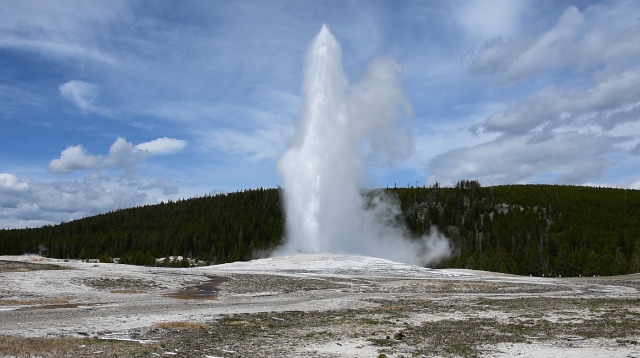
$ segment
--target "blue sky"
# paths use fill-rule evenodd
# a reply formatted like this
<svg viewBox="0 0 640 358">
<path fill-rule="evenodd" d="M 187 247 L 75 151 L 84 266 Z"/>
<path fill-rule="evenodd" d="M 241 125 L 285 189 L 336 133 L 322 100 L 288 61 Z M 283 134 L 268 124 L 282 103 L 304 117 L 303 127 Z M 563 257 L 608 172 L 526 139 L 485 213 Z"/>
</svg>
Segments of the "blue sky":
<svg viewBox="0 0 640 358">
<path fill-rule="evenodd" d="M 411 104 L 411 116 L 404 119 L 412 135 L 412 155 L 390 166 L 372 162 L 368 164 L 366 187 L 441 183 L 449 186 L 462 179 L 478 179 L 484 186 L 513 183 L 545 183 L 640 188 L 640 2 L 636 1 L 297 1 L 46 1 L 8 0 L 0 2 L 0 228 L 31 227 L 57 223 L 124 207 L 256 187 L 275 187 L 282 184 L 275 165 L 293 137 L 302 99 L 303 61 L 306 48 L 325 22 L 342 46 L 344 71 L 354 83 L 377 56 L 391 56 L 403 66 L 403 86 Z"/>
</svg>

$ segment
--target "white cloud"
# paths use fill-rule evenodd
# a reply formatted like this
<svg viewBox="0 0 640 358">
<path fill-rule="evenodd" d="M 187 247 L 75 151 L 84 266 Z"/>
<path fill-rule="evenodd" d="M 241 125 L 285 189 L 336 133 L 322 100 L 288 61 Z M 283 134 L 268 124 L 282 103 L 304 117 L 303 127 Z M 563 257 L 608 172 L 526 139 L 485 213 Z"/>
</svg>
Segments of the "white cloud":
<svg viewBox="0 0 640 358">
<path fill-rule="evenodd" d="M 171 195 L 179 193 L 179 188 L 175 184 L 175 183 L 165 178 L 156 178 L 148 182 L 138 183 L 134 187 L 139 190 L 143 190 L 160 189 L 163 195 Z"/>
<path fill-rule="evenodd" d="M 101 166 L 104 160 L 103 156 L 95 156 L 87 154 L 84 148 L 80 145 L 71 146 L 62 151 L 60 158 L 52 160 L 48 165 L 48 169 L 51 173 L 58 174 L 63 174 L 72 173 L 79 170 L 95 168 Z"/>
<path fill-rule="evenodd" d="M 33 95 L 19 88 L 19 85 L 9 86 L 0 83 L 0 113 L 4 113 L 5 116 L 14 114 L 23 111 L 25 107 L 40 107 L 40 100 Z"/>
<path fill-rule="evenodd" d="M 204 136 L 203 140 L 205 145 L 229 154 L 239 154 L 244 156 L 250 161 L 254 162 L 276 158 L 284 152 L 287 137 L 290 137 L 292 130 L 273 128 L 268 129 L 256 129 L 247 133 L 236 130 L 226 129 L 217 130 Z"/>
<path fill-rule="evenodd" d="M 112 26 L 116 26 L 125 19 L 130 19 L 131 15 L 123 2 L 117 0 L 105 2 L 97 1 L 79 3 L 74 1 L 63 0 L 52 3 L 33 0 L 23 0 L 19 1 L 4 1 L 0 13 L 0 48 L 7 48 L 33 52 L 47 56 L 79 60 L 89 60 L 110 65 L 118 64 L 116 57 L 100 48 L 100 44 L 107 41 L 106 37 L 101 37 L 101 33 Z"/>
<path fill-rule="evenodd" d="M 100 166 L 106 167 L 117 166 L 115 167 L 126 168 L 132 167 L 137 164 L 144 161 L 148 156 L 148 152 L 142 150 L 138 148 L 131 143 L 127 142 L 123 137 L 118 137 L 114 143 L 110 147 L 108 155 Z"/>
<path fill-rule="evenodd" d="M 88 113 L 106 114 L 105 110 L 100 108 L 97 104 L 99 93 L 98 87 L 97 85 L 77 80 L 71 80 L 59 86 L 60 93 L 63 97 L 71 102 L 79 108 L 83 113 L 90 114 Z"/>
<path fill-rule="evenodd" d="M 16 176 L 10 173 L 0 173 L 0 191 L 4 192 L 5 191 L 23 191 L 28 189 L 28 184 L 25 182 L 20 182 Z"/>
<path fill-rule="evenodd" d="M 486 185 L 509 183 L 538 182 L 550 182 L 584 184 L 600 179 L 613 166 L 612 155 L 624 153 L 622 145 L 634 139 L 616 128 L 632 127 L 640 121 L 640 68 L 632 68 L 620 73 L 614 73 L 607 77 L 601 78 L 589 88 L 582 90 L 564 90 L 556 86 L 549 86 L 533 94 L 525 100 L 513 104 L 507 109 L 488 116 L 480 127 L 485 131 L 499 134 L 498 138 L 472 147 L 453 150 L 440 155 L 429 163 L 431 182 L 437 180 L 445 184 L 450 184 L 462 179 L 476 178 Z M 474 132 L 477 126 L 471 126 Z"/>
<path fill-rule="evenodd" d="M 92 215 L 111 210 L 138 205 L 149 201 L 148 194 L 101 176 L 89 176 L 81 180 L 57 182 L 48 182 L 32 181 L 31 185 L 9 195 L 0 195 L 0 227 L 6 228 L 35 227 L 47 224 L 55 224 Z M 20 179 L 10 175 L 14 179 L 20 184 Z"/>
<path fill-rule="evenodd" d="M 512 83 L 535 76 L 546 70 L 567 68 L 573 71 L 583 71 L 601 66 L 606 68 L 629 64 L 633 64 L 640 55 L 640 25 L 636 20 L 639 9 L 635 2 L 617 2 L 612 4 L 590 6 L 583 12 L 572 6 L 565 9 L 553 27 L 530 40 L 523 38 L 508 38 L 504 37 L 487 40 L 475 57 L 470 68 L 471 74 L 497 74 L 501 82 Z"/>
<path fill-rule="evenodd" d="M 174 153 L 180 151 L 187 145 L 187 141 L 179 139 L 164 137 L 152 141 L 141 143 L 135 146 L 136 149 L 147 151 L 151 154 L 167 154 Z"/>
<path fill-rule="evenodd" d="M 474 75 L 491 75 L 501 86 L 494 87 L 497 91 L 512 90 L 523 97 L 519 100 L 503 99 L 503 108 L 488 115 L 468 129 L 474 134 L 493 135 L 498 137 L 467 148 L 451 150 L 436 157 L 428 164 L 433 180 L 450 183 L 462 179 L 477 178 L 488 185 L 518 182 L 556 182 L 580 184 L 592 183 L 604 178 L 612 171 L 628 168 L 629 156 L 639 149 L 631 144 L 637 141 L 637 127 L 640 123 L 640 68 L 637 60 L 640 56 L 640 23 L 636 17 L 640 7 L 636 1 L 601 2 L 580 10 L 572 5 L 562 10 L 554 24 L 535 33 L 495 38 L 486 41 L 471 63 L 469 72 Z"/>
<path fill-rule="evenodd" d="M 582 126 L 589 124 L 597 125 L 604 129 L 609 130 L 622 123 L 633 121 L 640 121 L 640 68 L 633 68 L 624 72 L 612 75 L 595 84 L 586 90 L 573 90 L 565 91 L 555 86 L 549 86 L 535 93 L 525 100 L 515 104 L 505 111 L 497 112 L 487 118 L 482 126 L 486 131 L 512 134 L 522 134 L 541 126 L 545 126 L 550 129 L 565 125 L 575 125 Z"/>
<path fill-rule="evenodd" d="M 514 62 L 508 67 L 506 72 L 503 76 L 503 80 L 510 81 L 517 80 L 528 76 L 542 69 L 550 67 L 556 64 L 562 57 L 566 55 L 566 44 L 574 41 L 584 21 L 584 16 L 576 7 L 569 7 L 563 13 L 558 20 L 556 26 L 542 35 L 542 36 L 516 58 Z"/>
<path fill-rule="evenodd" d="M 134 145 L 122 137 L 118 137 L 111 146 L 107 155 L 93 155 L 87 154 L 85 149 L 81 145 L 71 146 L 62 151 L 60 157 L 51 161 L 48 166 L 49 171 L 54 174 L 66 174 L 86 169 L 96 169 L 114 167 L 125 169 L 130 168 L 146 160 L 150 154 L 161 155 L 174 153 L 180 150 L 186 145 L 186 141 L 182 140 L 164 137 L 152 141 Z"/>
<path fill-rule="evenodd" d="M 449 186 L 462 179 L 477 179 L 484 185 L 492 185 L 508 183 L 547 183 L 545 182 L 581 184 L 601 177 L 614 163 L 607 157 L 616 151 L 614 145 L 623 139 L 615 137 L 586 135 L 574 132 L 558 134 L 544 142 L 532 143 L 523 136 L 503 137 L 468 148 L 456 149 L 435 157 L 429 164 L 430 178 L 428 182 L 438 181 Z"/>
<path fill-rule="evenodd" d="M 455 15 L 456 19 L 471 36 L 480 40 L 487 40 L 499 37 L 510 36 L 517 33 L 521 16 L 525 14 L 528 2 L 523 0 L 494 0 L 490 1 L 482 0 L 469 0 L 463 2 L 456 10 Z"/>
<path fill-rule="evenodd" d="M 514 61 L 515 54 L 510 44 L 503 39 L 499 37 L 488 40 L 485 42 L 482 48 L 475 56 L 469 68 L 469 72 L 473 75 L 477 75 L 499 73 L 510 63 Z"/>
<path fill-rule="evenodd" d="M 270 89 L 256 93 L 256 99 L 253 106 L 245 104 L 241 105 L 223 105 L 218 107 L 217 117 L 239 119 L 225 124 L 218 121 L 218 128 L 211 128 L 194 134 L 199 138 L 199 143 L 202 147 L 219 151 L 232 155 L 241 155 L 251 162 L 255 162 L 275 159 L 283 153 L 288 143 L 293 137 L 295 131 L 293 126 L 295 117 L 297 117 L 301 101 L 300 97 L 287 92 Z"/>
<path fill-rule="evenodd" d="M 47 55 L 54 55 L 72 58 L 85 58 L 105 63 L 111 65 L 117 64 L 118 60 L 113 56 L 94 48 L 87 48 L 77 44 L 53 41 L 49 40 L 29 39 L 10 36 L 0 37 L 0 47 L 5 48 L 14 48 L 37 52 Z"/>
</svg>

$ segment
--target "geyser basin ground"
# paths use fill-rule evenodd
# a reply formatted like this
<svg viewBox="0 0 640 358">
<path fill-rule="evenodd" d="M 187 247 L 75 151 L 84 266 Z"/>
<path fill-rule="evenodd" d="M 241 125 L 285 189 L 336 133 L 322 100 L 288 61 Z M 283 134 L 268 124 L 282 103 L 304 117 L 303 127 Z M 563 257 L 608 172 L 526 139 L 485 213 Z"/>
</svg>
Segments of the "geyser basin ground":
<svg viewBox="0 0 640 358">
<path fill-rule="evenodd" d="M 605 278 L 536 278 L 457 270 L 433 270 L 369 257 L 334 255 L 295 255 L 247 262 L 188 269 L 150 268 L 112 264 L 94 264 L 22 257 L 0 257 L 0 287 L 0 355 L 30 356 L 135 356 L 172 355 L 190 357 L 376 357 L 383 352 L 389 357 L 408 356 L 557 357 L 640 357 L 640 275 Z M 217 300 L 173 298 L 166 295 L 210 282 L 212 277 L 220 278 Z"/>
</svg>

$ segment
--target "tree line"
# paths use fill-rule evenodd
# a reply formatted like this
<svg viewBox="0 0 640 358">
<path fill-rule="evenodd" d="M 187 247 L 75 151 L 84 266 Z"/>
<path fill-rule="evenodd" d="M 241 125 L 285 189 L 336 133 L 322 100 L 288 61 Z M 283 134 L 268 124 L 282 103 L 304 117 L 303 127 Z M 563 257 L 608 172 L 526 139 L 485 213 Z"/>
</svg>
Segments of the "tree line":
<svg viewBox="0 0 640 358">
<path fill-rule="evenodd" d="M 284 226 L 284 219 L 278 189 L 257 189 L 167 202 L 114 211 L 53 226 L 27 229 L 0 230 L 0 254 L 38 253 L 51 257 L 69 259 L 86 259 L 102 257 L 119 258 L 121 263 L 154 265 L 156 257 L 183 256 L 214 264 L 251 259 L 255 253 L 269 250 L 281 242 Z"/>
<path fill-rule="evenodd" d="M 411 234 L 417 237 L 436 229 L 449 238 L 454 248 L 453 256 L 433 265 L 442 268 L 466 268 L 538 276 L 579 276 L 627 274 L 640 271 L 640 190 L 550 185 L 513 185 L 482 187 L 478 181 L 461 181 L 453 187 L 421 187 L 389 188 L 383 190 L 398 199 L 402 210 L 401 220 L 405 222 Z M 119 210 L 56 225 L 27 229 L 0 230 L 0 254 L 39 253 L 50 257 L 74 259 L 104 258 L 119 257 L 121 263 L 155 265 L 158 257 L 183 256 L 213 264 L 245 260 L 264 255 L 283 243 L 285 222 L 281 190 L 260 188 Z"/>
<path fill-rule="evenodd" d="M 428 233 L 432 224 L 450 239 L 455 249 L 454 255 L 439 264 L 438 266 L 476 269 L 526 275 L 571 276 L 613 275 L 640 272 L 640 191 L 635 190 L 573 186 L 541 185 L 508 185 L 482 188 L 477 181 L 462 181 L 452 188 L 403 188 L 394 190 L 400 198 L 410 230 L 417 234 Z"/>
</svg>

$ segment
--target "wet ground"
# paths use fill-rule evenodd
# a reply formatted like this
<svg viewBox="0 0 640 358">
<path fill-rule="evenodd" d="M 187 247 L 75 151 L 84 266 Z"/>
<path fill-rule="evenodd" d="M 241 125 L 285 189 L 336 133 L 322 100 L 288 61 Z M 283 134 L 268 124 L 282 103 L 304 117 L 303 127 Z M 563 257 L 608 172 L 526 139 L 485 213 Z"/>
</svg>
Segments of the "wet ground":
<svg viewBox="0 0 640 358">
<path fill-rule="evenodd" d="M 206 300 L 217 299 L 220 289 L 219 287 L 222 283 L 227 281 L 228 279 L 224 277 L 208 276 L 207 275 L 208 281 L 197 285 L 186 287 L 175 292 L 166 294 L 163 296 L 167 297 L 181 299 L 195 299 Z"/>
</svg>

